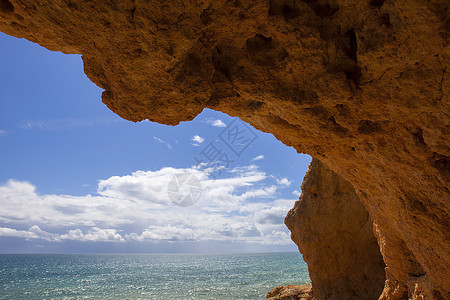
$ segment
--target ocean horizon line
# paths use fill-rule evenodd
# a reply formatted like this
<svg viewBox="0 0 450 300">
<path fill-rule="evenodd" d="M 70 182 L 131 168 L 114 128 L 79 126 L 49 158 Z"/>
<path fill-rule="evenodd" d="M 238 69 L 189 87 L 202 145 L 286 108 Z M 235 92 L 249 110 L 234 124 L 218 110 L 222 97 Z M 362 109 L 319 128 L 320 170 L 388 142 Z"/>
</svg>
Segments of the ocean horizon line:
<svg viewBox="0 0 450 300">
<path fill-rule="evenodd" d="M 272 254 L 293 253 L 301 255 L 301 253 L 294 251 L 264 251 L 266 252 L 260 251 L 262 252 L 30 252 L 12 253 L 14 252 L 6 253 L 0 253 L 0 255 L 224 255 L 231 254 L 229 255 L 250 254 Z"/>
</svg>

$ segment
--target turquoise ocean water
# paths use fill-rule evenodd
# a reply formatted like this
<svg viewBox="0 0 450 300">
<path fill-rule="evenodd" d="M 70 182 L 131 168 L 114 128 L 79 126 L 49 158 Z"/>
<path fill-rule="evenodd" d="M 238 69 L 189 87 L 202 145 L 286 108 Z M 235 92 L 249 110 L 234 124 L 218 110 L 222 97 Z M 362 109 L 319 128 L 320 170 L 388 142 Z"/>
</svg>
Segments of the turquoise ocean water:
<svg viewBox="0 0 450 300">
<path fill-rule="evenodd" d="M 58 254 L 10 254 L 0 255 L 0 299 L 264 299 L 268 291 L 279 285 L 310 283 L 307 268 L 299 253 L 259 253 L 257 254 Z"/>
</svg>

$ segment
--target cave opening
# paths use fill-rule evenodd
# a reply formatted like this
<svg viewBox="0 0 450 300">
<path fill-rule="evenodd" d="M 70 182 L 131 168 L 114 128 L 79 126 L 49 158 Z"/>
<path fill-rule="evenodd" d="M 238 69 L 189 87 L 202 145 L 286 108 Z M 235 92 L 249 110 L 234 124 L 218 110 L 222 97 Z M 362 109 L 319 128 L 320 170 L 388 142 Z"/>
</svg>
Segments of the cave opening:
<svg viewBox="0 0 450 300">
<path fill-rule="evenodd" d="M 291 265 L 283 274 L 289 274 L 281 282 L 285 284 L 308 284 L 310 271 L 319 292 L 324 296 L 340 293 L 344 298 L 350 291 L 363 297 L 380 293 L 384 282 L 384 266 L 372 228 L 371 220 L 351 185 L 318 161 L 313 159 L 300 203 L 295 203 L 300 195 L 300 184 L 311 158 L 285 146 L 272 135 L 257 130 L 241 120 L 212 110 L 206 109 L 192 121 L 171 127 L 149 122 L 131 123 L 111 113 L 99 100 L 102 91 L 91 83 L 81 71 L 82 63 L 79 56 L 56 54 L 31 43 L 2 35 L 3 52 L 10 52 L 9 81 L 2 83 L 3 99 L 17 99 L 4 107 L 3 113 L 12 116 L 20 109 L 20 117 L 6 119 L 1 125 L 5 136 L 13 134 L 18 136 L 17 144 L 28 143 L 28 151 L 22 151 L 22 167 L 18 167 L 17 159 L 9 159 L 1 179 L 10 193 L 18 193 L 17 185 L 25 185 L 34 191 L 15 209 L 25 206 L 34 207 L 33 201 L 53 197 L 56 202 L 45 208 L 75 226 L 66 233 L 50 232 L 60 230 L 57 225 L 41 222 L 49 216 L 40 215 L 41 221 L 27 224 L 30 230 L 16 230 L 16 235 L 33 234 L 31 241 L 42 240 L 55 243 L 70 242 L 68 247 L 56 247 L 57 251 L 104 252 L 237 252 L 294 251 L 291 257 L 273 257 Z M 157 202 L 168 195 L 169 199 L 178 206 L 173 216 L 163 218 L 163 224 L 148 225 L 139 232 L 137 226 L 107 226 L 110 219 L 84 213 L 86 203 L 90 203 L 90 209 L 101 215 L 107 201 L 116 199 L 107 205 L 115 218 L 132 217 L 137 212 L 123 207 L 124 214 L 111 207 L 140 203 L 139 211 L 155 208 L 144 203 L 158 191 Z M 210 165 L 200 166 L 211 152 L 208 141 L 218 150 L 218 142 L 222 143 L 219 155 L 227 156 L 226 162 L 231 164 L 212 171 Z M 317 253 L 333 258 L 329 245 L 340 245 L 344 238 L 346 247 L 341 248 L 342 258 L 306 265 L 290 237 L 291 231 L 293 240 L 309 262 L 316 260 Z M 204 218 L 213 218 L 222 213 L 222 220 L 215 225 L 207 224 L 213 233 L 205 236 L 204 229 L 188 221 L 199 219 L 198 210 Z M 192 181 L 192 174 L 201 182 L 195 187 L 206 198 L 201 201 L 192 193 L 192 185 L 188 185 L 189 198 L 187 202 L 181 189 L 182 181 Z M 234 125 L 237 132 L 245 131 L 241 141 L 250 143 L 243 148 L 234 148 L 233 142 L 226 138 L 233 134 Z M 28 242 L 4 249 L 14 252 L 26 246 L 30 251 L 45 252 L 46 247 Z M 333 284 L 321 276 L 323 268 L 329 270 L 327 276 L 344 279 L 349 270 L 359 275 L 352 279 L 347 278 L 345 284 L 338 280 Z M 371 259 L 364 258 L 366 267 L 361 268 L 361 254 L 354 249 L 371 249 Z M 373 282 L 370 288 L 355 289 L 356 282 L 362 277 Z M 296 286 L 288 291 L 309 296 L 310 286 Z M 165 182 L 167 193 L 161 192 L 161 184 L 153 191 L 148 180 Z M 319 211 L 328 210 L 328 224 L 320 225 Z M 27 88 L 17 91 L 14 82 L 28 82 Z M 73 217 L 83 222 L 93 222 L 92 226 L 77 226 Z M 273 297 L 286 292 L 287 287 L 270 292 Z M 13 157 L 18 148 L 11 147 L 5 152 Z M 103 205 L 96 205 L 90 194 L 97 194 L 97 200 Z M 159 215 L 142 215 L 138 219 L 155 218 Z M 256 36 L 255 44 L 269 39 Z M 232 189 L 220 196 L 222 186 Z M 159 148 L 149 160 L 148 155 L 155 147 Z M 40 153 L 39 164 L 31 153 Z M 10 178 L 13 167 L 15 171 L 16 182 Z M 323 236 L 311 244 L 311 236 Z M 247 222 L 238 221 L 235 217 L 247 217 Z M 342 222 L 350 218 L 356 219 L 354 223 Z M 255 100 L 255 110 L 263 105 Z M 74 176 L 64 172 L 67 168 L 67 164 Z M 104 154 L 104 148 L 117 150 Z M 188 144 L 181 146 L 186 136 Z M 239 182 L 227 186 L 227 181 Z M 155 244 L 152 238 L 163 240 Z M 20 72 L 13 73 L 13 68 L 19 68 Z M 127 241 L 133 246 L 123 246 Z M 75 197 L 76 201 L 64 201 Z M 21 169 L 28 174 L 25 178 Z M 75 161 L 75 166 L 67 161 Z M 253 48 L 249 41 L 247 47 Z"/>
<path fill-rule="evenodd" d="M 235 253 L 237 261 L 248 259 L 249 273 L 243 273 L 238 276 L 249 276 L 260 267 L 266 274 L 249 288 L 265 294 L 279 284 L 309 284 L 308 270 L 284 223 L 284 218 L 299 197 L 301 181 L 312 158 L 284 145 L 272 135 L 257 130 L 241 120 L 213 110 L 206 109 L 192 121 L 174 127 L 148 122 L 131 123 L 115 115 L 100 102 L 101 90 L 89 81 L 82 71 L 81 56 L 51 52 L 33 43 L 1 34 L 0 39 L 0 51 L 9 54 L 10 60 L 0 74 L 6 80 L 1 83 L 2 110 L 0 128 L 3 154 L 0 193 L 0 200 L 5 209 L 1 214 L 0 230 L 3 247 L 2 252 L 61 253 L 147 253 L 151 252 L 184 253 Z M 193 172 L 201 181 L 203 198 L 193 205 L 173 205 L 178 201 L 171 198 L 169 181 L 186 172 Z M 217 168 L 216 173 L 199 169 L 198 160 L 206 150 L 210 141 L 221 143 L 221 153 L 229 156 L 229 165 L 224 169 Z M 247 129 L 247 136 L 236 138 L 244 143 L 248 137 L 256 136 L 246 148 L 233 148 L 232 141 L 226 139 L 234 123 L 238 125 L 237 132 Z M 272 284 L 273 268 L 277 263 L 285 269 Z M 162 201 L 168 195 L 171 202 L 166 209 Z M 154 213 L 147 214 L 147 210 L 160 210 L 165 216 Z M 5 205 L 11 195 L 18 199 Z M 257 264 L 260 259 L 268 260 L 264 266 Z M 229 272 L 239 272 L 238 264 Z M 150 197 L 154 197 L 156 203 L 148 204 Z M 239 288 L 231 293 L 243 293 Z M 35 203 L 42 203 L 37 211 Z M 130 222 L 129 218 L 136 218 L 136 222 Z"/>
</svg>

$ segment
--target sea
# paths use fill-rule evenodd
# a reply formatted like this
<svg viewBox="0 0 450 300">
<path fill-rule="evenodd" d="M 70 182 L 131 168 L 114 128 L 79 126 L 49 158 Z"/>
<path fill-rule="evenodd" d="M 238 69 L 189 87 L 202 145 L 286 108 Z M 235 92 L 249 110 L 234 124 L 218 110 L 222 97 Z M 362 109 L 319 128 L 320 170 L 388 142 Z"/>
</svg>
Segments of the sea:
<svg viewBox="0 0 450 300">
<path fill-rule="evenodd" d="M 307 266 L 299 253 L 248 253 L 246 254 L 4 254 L 0 255 L 0 299 L 265 299 L 266 294 L 275 287 L 282 285 L 310 283 Z"/>
</svg>

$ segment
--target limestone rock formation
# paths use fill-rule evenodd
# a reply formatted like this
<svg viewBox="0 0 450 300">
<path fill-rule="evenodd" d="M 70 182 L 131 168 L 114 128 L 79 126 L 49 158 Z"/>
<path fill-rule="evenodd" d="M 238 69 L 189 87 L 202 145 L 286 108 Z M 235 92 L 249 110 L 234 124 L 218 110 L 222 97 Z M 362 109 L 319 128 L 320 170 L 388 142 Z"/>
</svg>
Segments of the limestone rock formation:
<svg viewBox="0 0 450 300">
<path fill-rule="evenodd" d="M 296 285 L 282 286 L 275 288 L 271 291 L 270 291 L 266 297 L 267 300 L 312 300 L 312 294 L 311 287 L 310 283 L 305 285 Z"/>
<path fill-rule="evenodd" d="M 315 300 L 327 299 L 334 300 L 355 299 L 377 299 L 382 293 L 385 281 L 385 265 L 376 239 L 373 232 L 373 224 L 366 210 L 359 199 L 351 184 L 325 166 L 318 159 L 313 159 L 302 184 L 302 194 L 284 220 L 291 232 L 291 237 L 298 247 L 308 265 Z"/>
<path fill-rule="evenodd" d="M 332 170 L 351 183 L 376 225 L 376 233 L 387 268 L 387 279 L 382 298 L 399 299 L 406 296 L 426 295 L 430 298 L 448 298 L 450 289 L 449 184 L 449 91 L 448 0 L 133 0 L 89 0 L 0 0 L 0 30 L 10 35 L 25 38 L 51 50 L 82 54 L 86 74 L 95 83 L 105 89 L 101 100 L 114 112 L 131 121 L 149 120 L 172 125 L 192 119 L 206 107 L 237 116 L 262 131 L 272 133 L 285 144 L 319 159 Z"/>
</svg>

